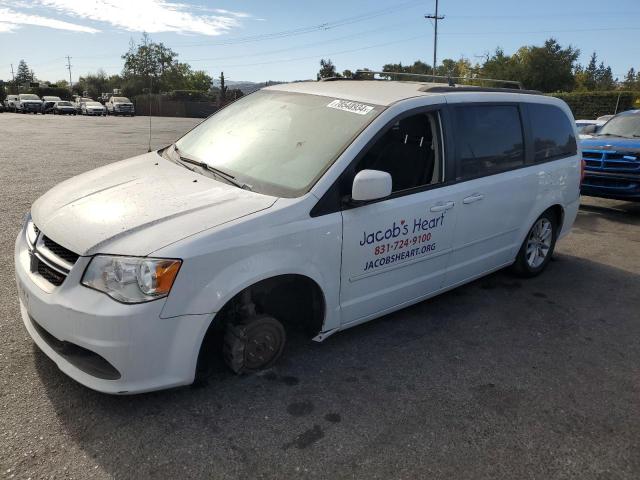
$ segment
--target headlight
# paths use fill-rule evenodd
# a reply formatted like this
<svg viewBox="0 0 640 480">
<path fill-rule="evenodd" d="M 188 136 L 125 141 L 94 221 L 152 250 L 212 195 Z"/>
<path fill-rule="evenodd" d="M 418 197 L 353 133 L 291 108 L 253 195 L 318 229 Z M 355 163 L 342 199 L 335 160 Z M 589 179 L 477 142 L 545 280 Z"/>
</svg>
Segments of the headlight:
<svg viewBox="0 0 640 480">
<path fill-rule="evenodd" d="M 181 260 L 171 259 L 161 259 L 96 255 L 90 262 L 83 276 L 81 283 L 88 287 L 105 293 L 118 301 L 125 303 L 138 303 L 150 301 L 167 296 L 170 291 L 181 265 Z"/>
</svg>

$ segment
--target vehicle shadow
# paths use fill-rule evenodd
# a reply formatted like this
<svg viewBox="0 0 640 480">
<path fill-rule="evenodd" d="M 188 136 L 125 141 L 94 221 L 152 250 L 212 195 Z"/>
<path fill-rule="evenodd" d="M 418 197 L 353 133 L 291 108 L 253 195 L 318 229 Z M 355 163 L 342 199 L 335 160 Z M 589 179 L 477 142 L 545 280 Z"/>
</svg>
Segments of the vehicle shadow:
<svg viewBox="0 0 640 480">
<path fill-rule="evenodd" d="M 419 435 L 428 450 L 427 434 L 436 436 L 440 445 L 456 445 L 462 435 L 503 457 L 491 461 L 511 463 L 530 455 L 517 446 L 523 439 L 540 453 L 535 461 L 546 465 L 553 451 L 563 449 L 563 435 L 546 435 L 558 428 L 571 429 L 573 435 L 597 435 L 593 455 L 619 448 L 620 440 L 613 428 L 639 437 L 638 421 L 628 422 L 637 406 L 637 391 L 630 385 L 640 362 L 639 339 L 640 279 L 638 275 L 578 257 L 560 253 L 544 275 L 526 281 L 501 271 L 435 298 L 336 335 L 320 345 L 296 340 L 289 346 L 280 366 L 259 375 L 237 377 L 221 367 L 201 386 L 133 396 L 108 396 L 86 389 L 64 375 L 34 346 L 35 366 L 57 416 L 70 439 L 108 473 L 117 478 L 162 478 L 281 477 L 294 475 L 301 465 L 325 477 L 364 474 L 370 459 L 403 454 L 404 436 Z M 375 473 L 381 478 L 394 476 L 392 457 Z M 445 460 L 422 454 L 416 469 Z M 611 302 L 603 312 L 601 299 L 613 293 L 625 302 Z M 611 433 L 597 434 L 602 422 L 611 426 Z M 603 419 L 603 404 L 613 417 Z"/>
<path fill-rule="evenodd" d="M 598 218 L 605 218 L 611 221 L 621 223 L 628 225 L 640 225 L 640 202 L 628 202 L 602 199 L 598 199 L 591 197 L 582 197 L 580 211 L 596 216 Z"/>
</svg>

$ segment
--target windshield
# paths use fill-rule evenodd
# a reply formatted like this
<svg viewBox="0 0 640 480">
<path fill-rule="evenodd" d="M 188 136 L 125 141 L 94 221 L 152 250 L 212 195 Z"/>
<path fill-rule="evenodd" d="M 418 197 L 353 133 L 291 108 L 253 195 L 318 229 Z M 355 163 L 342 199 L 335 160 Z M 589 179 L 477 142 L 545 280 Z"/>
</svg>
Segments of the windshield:
<svg viewBox="0 0 640 480">
<path fill-rule="evenodd" d="M 250 185 L 252 190 L 275 196 L 294 197 L 306 193 L 315 182 L 360 132 L 382 111 L 382 107 L 333 99 L 328 97 L 294 93 L 263 90 L 247 96 L 229 105 L 182 137 L 176 144 L 181 154 L 199 160 L 233 175 L 240 182 Z"/>
<path fill-rule="evenodd" d="M 130 103 L 130 101 L 128 98 L 124 97 L 114 97 L 113 100 L 113 102 L 128 103 Z"/>
<path fill-rule="evenodd" d="M 628 137 L 626 138 L 640 137 L 640 114 L 631 114 L 627 115 L 619 115 L 612 118 L 603 126 L 598 135 Z"/>
<path fill-rule="evenodd" d="M 58 97 L 54 96 L 47 96 L 43 97 L 43 100 L 48 101 L 58 101 L 62 100 Z"/>
<path fill-rule="evenodd" d="M 98 102 L 93 101 L 91 102 L 86 102 L 86 105 L 89 106 L 101 106 L 103 105 Z"/>
<path fill-rule="evenodd" d="M 58 104 L 56 105 L 61 106 L 71 106 L 71 103 L 67 101 L 60 101 L 56 103 Z"/>
<path fill-rule="evenodd" d="M 38 96 L 34 94 L 21 94 L 20 97 L 21 100 L 40 100 Z"/>
</svg>

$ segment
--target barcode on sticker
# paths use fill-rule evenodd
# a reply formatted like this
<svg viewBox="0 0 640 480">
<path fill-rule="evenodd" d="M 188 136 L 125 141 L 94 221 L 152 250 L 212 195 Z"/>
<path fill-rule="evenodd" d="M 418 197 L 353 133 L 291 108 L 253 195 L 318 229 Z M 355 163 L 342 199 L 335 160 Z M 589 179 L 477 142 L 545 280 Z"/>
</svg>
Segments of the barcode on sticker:
<svg viewBox="0 0 640 480">
<path fill-rule="evenodd" d="M 327 107 L 350 112 L 355 113 L 361 115 L 366 115 L 375 108 L 369 105 L 351 101 L 336 99 L 329 103 Z"/>
</svg>

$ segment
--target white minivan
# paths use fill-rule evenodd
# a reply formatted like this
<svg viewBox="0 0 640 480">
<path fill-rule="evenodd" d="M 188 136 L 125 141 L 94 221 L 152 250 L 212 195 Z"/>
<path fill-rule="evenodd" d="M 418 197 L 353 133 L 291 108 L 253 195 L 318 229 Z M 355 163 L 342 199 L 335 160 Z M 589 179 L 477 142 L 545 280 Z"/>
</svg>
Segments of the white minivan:
<svg viewBox="0 0 640 480">
<path fill-rule="evenodd" d="M 573 117 L 565 102 L 531 92 L 414 82 L 341 80 L 297 83 L 268 87 L 228 105 L 166 148 L 90 171 L 59 184 L 34 202 L 15 244 L 15 267 L 23 322 L 34 341 L 67 374 L 89 388 L 110 393 L 133 393 L 191 384 L 210 356 L 221 355 L 234 372 L 251 372 L 271 366 L 283 351 L 287 329 L 302 327 L 318 342 L 339 331 L 421 301 L 509 265 L 522 276 L 537 276 L 550 261 L 556 241 L 568 233 L 577 215 L 582 168 Z"/>
</svg>

